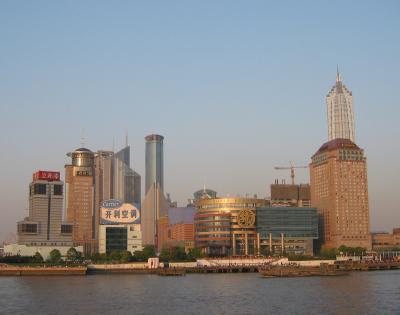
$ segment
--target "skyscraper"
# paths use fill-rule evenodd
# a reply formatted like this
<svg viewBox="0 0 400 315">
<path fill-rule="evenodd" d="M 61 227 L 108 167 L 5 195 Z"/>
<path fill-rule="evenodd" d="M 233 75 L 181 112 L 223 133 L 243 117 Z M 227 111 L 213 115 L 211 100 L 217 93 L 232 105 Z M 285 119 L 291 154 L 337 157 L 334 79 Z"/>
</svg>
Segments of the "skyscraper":
<svg viewBox="0 0 400 315">
<path fill-rule="evenodd" d="M 95 154 L 90 150 L 86 148 L 79 148 L 73 152 L 66 154 L 72 158 L 72 164 L 65 166 L 66 198 L 66 207 L 67 221 L 73 224 L 73 240 L 75 245 L 83 245 L 85 255 L 97 251 L 95 239 L 96 215 L 98 213 L 94 203 L 95 199 L 94 172 L 94 162 Z"/>
<path fill-rule="evenodd" d="M 313 155 L 310 165 L 311 199 L 312 206 L 317 208 L 319 217 L 320 236 L 323 246 L 330 248 L 337 248 L 343 245 L 353 247 L 362 247 L 371 249 L 368 191 L 367 170 L 366 159 L 364 155 L 364 151 L 354 143 L 348 139 L 334 139 L 322 145 L 318 151 Z"/>
<path fill-rule="evenodd" d="M 164 195 L 163 152 L 163 142 L 164 136 L 153 134 L 145 137 L 146 143 L 146 154 L 145 161 L 146 159 L 145 197 L 143 202 L 142 217 L 143 243 L 147 245 L 157 245 L 157 221 L 163 216 L 167 214 L 168 208 L 168 203 L 167 203 Z"/>
<path fill-rule="evenodd" d="M 342 139 L 348 139 L 355 143 L 354 119 L 353 106 L 353 99 L 352 92 L 348 90 L 342 82 L 339 72 L 337 70 L 336 82 L 327 95 L 326 100 L 327 105 L 328 127 L 328 139 L 331 140 L 339 138 Z"/>
<path fill-rule="evenodd" d="M 164 137 L 156 134 L 152 134 L 145 137 L 146 143 L 146 158 L 145 156 L 146 164 L 145 192 L 146 194 L 154 183 L 158 184 L 163 191 L 164 187 L 164 183 L 163 147 L 163 141 Z"/>
<path fill-rule="evenodd" d="M 30 246 L 72 246 L 72 225 L 62 223 L 63 199 L 64 199 L 63 188 L 63 182 L 61 181 L 59 172 L 39 171 L 33 174 L 33 180 L 29 187 L 29 217 L 18 223 L 18 244 L 22 244 Z"/>
</svg>

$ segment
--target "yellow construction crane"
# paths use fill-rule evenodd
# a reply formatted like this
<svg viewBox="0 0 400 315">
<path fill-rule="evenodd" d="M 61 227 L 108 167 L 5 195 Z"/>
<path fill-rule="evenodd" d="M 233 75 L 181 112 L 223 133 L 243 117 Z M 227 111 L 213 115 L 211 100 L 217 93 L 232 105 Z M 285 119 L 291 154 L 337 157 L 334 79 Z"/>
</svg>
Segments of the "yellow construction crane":
<svg viewBox="0 0 400 315">
<path fill-rule="evenodd" d="M 294 178 L 295 180 L 295 173 L 294 169 L 297 168 L 308 168 L 308 166 L 294 166 L 292 162 L 288 162 L 290 163 L 290 166 L 284 167 L 274 167 L 274 169 L 279 170 L 289 170 L 291 171 L 291 175 L 292 185 L 296 184 L 295 183 Z"/>
</svg>

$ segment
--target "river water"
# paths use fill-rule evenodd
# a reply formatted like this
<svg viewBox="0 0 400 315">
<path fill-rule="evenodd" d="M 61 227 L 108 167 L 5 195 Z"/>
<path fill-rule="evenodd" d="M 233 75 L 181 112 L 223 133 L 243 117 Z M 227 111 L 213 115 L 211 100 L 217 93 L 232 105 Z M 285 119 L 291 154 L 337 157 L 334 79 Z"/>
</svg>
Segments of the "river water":
<svg viewBox="0 0 400 315">
<path fill-rule="evenodd" d="M 180 314 L 331 314 L 400 314 L 400 270 L 392 271 L 363 272 L 353 273 L 349 276 L 333 277 L 289 278 L 262 278 L 257 273 L 227 274 L 190 274 L 183 277 L 162 277 L 155 275 L 112 275 L 25 277 L 0 277 L 0 314 Z"/>
</svg>

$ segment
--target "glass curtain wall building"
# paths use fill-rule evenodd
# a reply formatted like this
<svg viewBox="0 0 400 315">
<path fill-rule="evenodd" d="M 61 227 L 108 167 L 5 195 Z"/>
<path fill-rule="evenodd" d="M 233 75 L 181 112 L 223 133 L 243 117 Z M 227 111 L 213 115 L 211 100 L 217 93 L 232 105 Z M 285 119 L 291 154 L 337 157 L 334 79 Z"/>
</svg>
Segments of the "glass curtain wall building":
<svg viewBox="0 0 400 315">
<path fill-rule="evenodd" d="M 257 207 L 257 231 L 259 235 L 260 249 L 261 253 L 285 252 L 291 254 L 300 254 L 313 255 L 313 242 L 318 239 L 318 217 L 316 208 L 298 207 L 267 207 Z"/>
<path fill-rule="evenodd" d="M 164 166 L 163 159 L 163 141 L 164 137 L 160 135 L 153 134 L 145 137 L 146 143 L 146 151 L 145 156 L 146 162 L 146 166 L 145 190 L 146 194 L 154 183 L 158 184 L 161 189 L 164 190 L 164 174 L 163 170 Z"/>
</svg>

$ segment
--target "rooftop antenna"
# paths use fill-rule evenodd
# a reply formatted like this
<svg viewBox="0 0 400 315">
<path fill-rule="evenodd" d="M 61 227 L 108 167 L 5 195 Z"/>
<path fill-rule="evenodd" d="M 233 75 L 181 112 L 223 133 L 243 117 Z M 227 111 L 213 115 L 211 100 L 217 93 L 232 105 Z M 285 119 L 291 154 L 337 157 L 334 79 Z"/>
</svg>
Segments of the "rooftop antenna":
<svg viewBox="0 0 400 315">
<path fill-rule="evenodd" d="M 341 77 L 340 76 L 338 64 L 337 65 L 337 69 L 336 82 L 340 82 L 341 81 Z"/>
<path fill-rule="evenodd" d="M 115 136 L 113 136 L 112 145 L 112 152 L 115 152 Z"/>
<path fill-rule="evenodd" d="M 85 147 L 85 139 L 84 130 L 82 127 L 81 134 L 81 147 Z"/>
<path fill-rule="evenodd" d="M 127 148 L 128 144 L 128 130 L 126 130 L 125 139 L 125 145 Z"/>
</svg>

